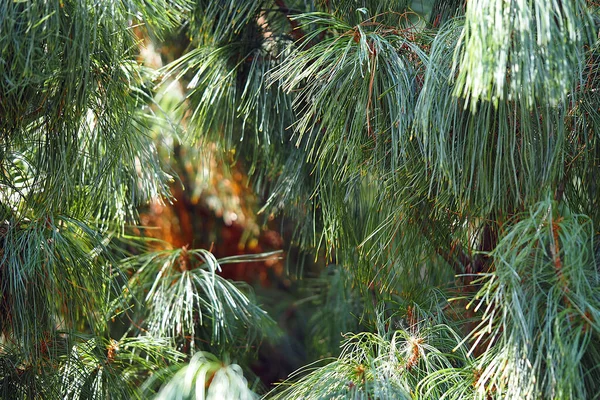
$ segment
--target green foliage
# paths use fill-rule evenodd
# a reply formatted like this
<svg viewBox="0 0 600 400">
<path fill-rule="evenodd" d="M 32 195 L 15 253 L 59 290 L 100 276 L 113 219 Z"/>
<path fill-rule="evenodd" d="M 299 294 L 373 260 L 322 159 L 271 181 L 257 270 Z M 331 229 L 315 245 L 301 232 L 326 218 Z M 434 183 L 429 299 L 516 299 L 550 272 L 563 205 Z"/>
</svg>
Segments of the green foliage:
<svg viewBox="0 0 600 400">
<path fill-rule="evenodd" d="M 0 8 L 0 52 L 2 60 L 0 64 L 0 111 L 3 117 L 0 123 L 2 196 L 4 204 L 11 204 L 11 218 L 18 220 L 25 218 L 33 220 L 55 214 L 64 214 L 77 219 L 103 222 L 114 219 L 121 222 L 132 218 L 135 206 L 153 196 L 166 194 L 165 181 L 167 177 L 161 170 L 150 140 L 143 132 L 146 126 L 142 108 L 150 99 L 144 85 L 143 70 L 133 61 L 135 41 L 130 29 L 123 29 L 131 16 L 128 5 L 118 1 L 57 1 L 23 2 L 7 1 Z M 4 207 L 1 219 L 9 219 Z M 147 166 L 146 170 L 140 171 L 139 165 Z"/>
<path fill-rule="evenodd" d="M 257 399 L 257 395 L 248 388 L 248 384 L 239 365 L 235 364 L 226 365 L 210 354 L 198 352 L 191 359 L 189 363 L 181 368 L 173 377 L 168 384 L 163 387 L 155 398 L 159 400 L 182 399 L 207 399 L 207 400 L 230 399 L 248 400 Z"/>
<path fill-rule="evenodd" d="M 111 283 L 110 258 L 106 260 L 108 240 L 81 222 L 64 217 L 57 217 L 41 222 L 22 222 L 16 226 L 4 225 L 5 231 L 2 240 L 2 303 L 1 326 L 3 334 L 13 338 L 12 343 L 21 347 L 25 357 L 41 357 L 39 343 L 45 340 L 57 325 L 78 326 L 87 325 L 94 332 L 104 331 L 109 304 L 106 300 L 116 295 L 119 290 Z"/>
<path fill-rule="evenodd" d="M 535 201 L 554 188 L 563 175 L 566 147 L 569 140 L 578 140 L 574 131 L 567 136 L 565 122 L 569 111 L 566 105 L 554 107 L 548 102 L 536 102 L 534 108 L 521 98 L 498 103 L 470 101 L 452 96 L 456 86 L 450 84 L 452 76 L 452 55 L 458 45 L 465 25 L 452 21 L 444 26 L 436 37 L 431 49 L 430 62 L 417 108 L 419 123 L 416 128 L 428 161 L 432 166 L 431 183 L 433 191 L 452 193 L 458 210 L 472 213 L 481 212 L 482 217 L 495 210 L 512 210 Z"/>
<path fill-rule="evenodd" d="M 341 0 L 337 1 L 319 0 L 316 3 L 329 13 L 354 25 L 360 23 L 363 16 L 368 13 L 374 17 L 377 16 L 380 20 L 384 20 L 392 25 L 395 22 L 401 21 L 411 2 L 404 0 Z"/>
<path fill-rule="evenodd" d="M 136 248 L 135 241 L 123 235 L 127 223 L 136 221 L 138 206 L 152 200 L 169 199 L 168 183 L 171 177 L 164 172 L 149 130 L 164 118 L 154 103 L 150 79 L 154 73 L 137 63 L 140 23 L 154 28 L 153 34 L 161 36 L 169 29 L 179 27 L 193 7 L 189 1 L 113 0 L 109 1 L 79 0 L 9 1 L 0 3 L 0 276 L 1 280 L 0 327 L 2 334 L 0 354 L 0 398 L 146 398 L 138 388 L 149 376 L 161 370 L 167 370 L 190 358 L 197 347 L 176 351 L 177 322 L 186 320 L 186 308 L 173 308 L 162 326 L 159 322 L 163 312 L 155 300 L 183 288 L 160 279 L 155 262 L 169 262 L 168 252 L 151 253 L 144 249 L 134 257 L 124 257 L 125 249 Z M 185 307 L 200 306 L 197 310 L 210 320 L 216 346 L 209 348 L 225 354 L 224 344 L 250 346 L 239 339 L 242 328 L 258 339 L 267 331 L 272 332 L 272 321 L 238 286 L 216 275 L 219 265 L 210 253 L 191 249 L 189 253 L 206 261 L 181 279 L 193 300 Z M 127 274 L 137 282 L 143 277 L 157 284 L 142 312 L 130 296 L 146 287 L 126 286 Z M 139 325 L 126 318 L 132 316 L 146 319 Z M 129 270 L 134 264 L 141 267 L 139 271 Z M 165 380 L 170 374 L 161 372 Z"/>
<path fill-rule="evenodd" d="M 202 44 L 216 44 L 237 40 L 243 35 L 245 29 L 249 25 L 256 24 L 256 18 L 262 7 L 266 5 L 265 0 L 220 0 L 216 1 L 204 0 L 195 1 L 195 7 L 192 17 L 192 24 L 191 38 L 197 38 Z"/>
<path fill-rule="evenodd" d="M 408 129 L 411 125 L 416 99 L 416 78 L 419 70 L 426 61 L 426 56 L 418 46 L 407 39 L 410 31 L 400 33 L 384 25 L 376 24 L 374 30 L 368 20 L 354 27 L 326 15 L 312 14 L 298 17 L 302 27 L 313 25 L 317 27 L 306 40 L 320 35 L 328 30 L 335 30 L 342 34 L 320 41 L 306 49 L 302 46 L 289 55 L 273 74 L 272 79 L 280 84 L 285 91 L 296 93 L 293 103 L 298 119 L 293 125 L 297 147 L 307 135 L 306 159 L 322 170 L 335 167 L 335 179 L 345 181 L 370 172 L 371 164 L 385 171 L 396 168 L 402 161 L 402 153 L 409 139 Z M 320 135 L 318 130 L 326 130 L 327 135 Z"/>
<path fill-rule="evenodd" d="M 338 266 L 330 264 L 321 274 L 318 278 L 310 279 L 305 278 L 305 284 L 304 288 L 310 295 L 306 299 L 311 300 L 315 310 L 308 323 L 310 342 L 309 348 L 320 358 L 333 356 L 339 354 L 339 346 L 342 335 L 348 332 L 358 331 L 360 327 L 360 320 L 364 311 L 364 306 L 362 297 L 354 292 L 351 286 L 352 275 Z M 322 321 L 329 321 L 324 325 Z"/>
<path fill-rule="evenodd" d="M 234 335 L 243 330 L 245 336 L 237 340 L 249 347 L 265 332 L 273 329 L 274 322 L 235 285 L 216 274 L 221 270 L 220 263 L 247 261 L 249 257 L 217 261 L 211 253 L 205 250 L 191 250 L 183 249 L 147 252 L 124 261 L 123 267 L 131 271 L 132 275 L 124 291 L 130 292 L 134 299 L 142 301 L 139 308 L 142 313 L 139 317 L 149 334 L 156 337 L 171 337 L 174 343 L 195 349 L 197 339 L 210 337 L 212 343 L 223 342 L 234 344 Z M 196 333 L 202 329 L 207 330 L 209 335 Z M 268 259 L 269 254 L 263 256 Z"/>
<path fill-rule="evenodd" d="M 582 0 L 566 1 L 498 1 L 471 1 L 467 3 L 465 28 L 461 35 L 461 46 L 457 47 L 456 59 L 458 70 L 456 94 L 474 101 L 481 99 L 490 100 L 497 106 L 501 100 L 523 102 L 529 109 L 539 100 L 551 106 L 560 103 L 571 90 L 581 66 L 583 44 L 592 44 L 595 39 L 591 29 L 592 23 L 586 2 Z"/>
<path fill-rule="evenodd" d="M 341 355 L 327 365 L 320 367 L 310 366 L 296 374 L 307 373 L 289 387 L 282 386 L 271 398 L 278 399 L 303 399 L 307 398 L 356 399 L 412 399 L 419 380 L 436 372 L 468 362 L 465 350 L 453 352 L 459 341 L 457 334 L 447 325 L 434 323 L 431 316 L 426 315 L 414 306 L 408 308 L 407 320 L 389 320 L 380 322 L 378 334 L 367 332 L 349 335 L 343 343 Z M 424 398 L 436 398 L 448 390 L 450 382 L 441 383 Z M 396 323 L 402 329 L 391 329 Z"/>
<path fill-rule="evenodd" d="M 517 216 L 492 253 L 497 269 L 481 276 L 482 286 L 472 303 L 484 310 L 479 325 L 470 333 L 476 340 L 474 345 L 483 340 L 488 342 L 488 349 L 477 363 L 482 375 L 477 382 L 477 389 L 482 392 L 494 389 L 510 398 L 589 398 L 598 391 L 598 371 L 588 370 L 583 359 L 597 354 L 598 343 L 592 338 L 598 330 L 600 303 L 598 292 L 600 282 L 594 252 L 594 233 L 591 221 L 585 216 L 571 214 L 569 210 L 547 201 L 539 204 L 527 214 Z"/>
<path fill-rule="evenodd" d="M 67 399 L 110 398 L 122 399 L 141 398 L 138 387 L 145 378 L 149 371 L 156 371 L 183 357 L 183 354 L 179 353 L 171 348 L 166 340 L 158 340 L 143 336 L 129 338 L 122 338 L 121 340 L 93 338 L 75 345 L 72 350 L 68 359 L 62 366 L 60 372 L 61 398 Z"/>
<path fill-rule="evenodd" d="M 136 206 L 169 197 L 165 151 L 159 156 L 150 136 L 155 132 L 165 142 L 189 141 L 195 145 L 182 169 L 201 163 L 204 146 L 212 146 L 250 172 L 265 215 L 283 214 L 297 226 L 291 242 L 331 266 L 306 281 L 302 305 L 316 310 L 309 319 L 312 351 L 335 356 L 343 333 L 340 356 L 305 367 L 267 395 L 273 398 L 407 399 L 588 398 L 598 395 L 600 347 L 598 171 L 600 167 L 597 8 L 592 1 L 372 1 L 10 0 L 0 3 L 0 288 L 0 398 L 256 398 L 261 385 L 248 386 L 250 351 L 265 338 L 276 338 L 274 322 L 258 305 L 248 288 L 220 277 L 222 264 L 266 259 L 270 254 L 217 259 L 208 251 L 155 243 L 144 246 L 124 232 L 137 216 Z M 178 35 L 183 54 L 156 72 L 140 65 L 137 59 L 141 36 L 155 43 Z M 153 90 L 167 91 L 183 88 L 182 100 L 172 116 L 161 110 Z"/>
</svg>

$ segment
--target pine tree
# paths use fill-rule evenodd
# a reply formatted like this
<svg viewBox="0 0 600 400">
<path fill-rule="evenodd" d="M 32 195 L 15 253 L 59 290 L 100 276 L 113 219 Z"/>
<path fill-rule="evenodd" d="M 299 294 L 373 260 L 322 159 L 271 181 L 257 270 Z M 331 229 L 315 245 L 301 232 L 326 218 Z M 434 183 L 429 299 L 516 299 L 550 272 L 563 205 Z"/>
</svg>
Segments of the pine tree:
<svg viewBox="0 0 600 400">
<path fill-rule="evenodd" d="M 169 198 L 167 184 L 171 177 L 164 172 L 150 135 L 151 127 L 165 119 L 153 111 L 152 73 L 136 61 L 138 44 L 134 31 L 140 19 L 158 35 L 175 26 L 190 9 L 187 2 L 78 0 L 10 1 L 0 3 L 0 271 L 2 294 L 0 310 L 0 399 L 114 399 L 149 398 L 170 378 L 165 397 L 184 373 L 186 390 L 192 395 L 212 382 L 209 391 L 215 399 L 228 390 L 242 397 L 254 397 L 237 364 L 226 365 L 205 351 L 219 353 L 240 344 L 249 347 L 272 328 L 272 320 L 252 301 L 245 289 L 219 276 L 220 264 L 207 250 L 150 246 L 146 239 L 130 237 L 128 226 L 136 221 L 136 207 L 152 198 Z M 195 367 L 195 387 L 187 378 Z M 221 263 L 240 261 L 234 257 Z"/>
<path fill-rule="evenodd" d="M 254 190 L 266 199 L 261 214 L 285 216 L 296 223 L 293 245 L 331 264 L 314 283 L 316 311 L 311 320 L 314 352 L 334 356 L 302 369 L 264 397 L 279 399 L 547 399 L 595 398 L 600 391 L 600 307 L 598 181 L 600 162 L 597 61 L 598 53 L 597 5 L 591 1 L 496 0 L 440 1 L 340 0 L 9 0 L 0 5 L 0 204 L 1 329 L 0 386 L 1 398 L 195 398 L 254 398 L 244 358 L 231 349 L 274 335 L 272 321 L 251 299 L 250 292 L 218 275 L 220 264 L 240 259 L 217 260 L 207 251 L 193 248 L 157 249 L 128 234 L 127 225 L 136 222 L 136 206 L 156 197 L 169 198 L 166 173 L 149 135 L 156 126 L 164 130 L 179 122 L 160 110 L 155 90 L 166 94 L 176 83 L 185 86 L 185 100 L 178 106 L 188 145 L 201 149 L 215 142 L 225 159 L 233 154 L 252 176 Z M 182 56 L 155 72 L 137 63 L 134 29 L 141 24 L 157 44 L 176 31 L 190 40 Z"/>
</svg>

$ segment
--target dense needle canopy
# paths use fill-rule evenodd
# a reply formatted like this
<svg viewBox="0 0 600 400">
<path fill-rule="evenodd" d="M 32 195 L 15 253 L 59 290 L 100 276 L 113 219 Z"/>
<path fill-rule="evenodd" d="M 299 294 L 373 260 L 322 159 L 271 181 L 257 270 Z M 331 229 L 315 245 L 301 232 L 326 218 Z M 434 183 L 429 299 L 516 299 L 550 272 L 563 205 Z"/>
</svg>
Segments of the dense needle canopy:
<svg viewBox="0 0 600 400">
<path fill-rule="evenodd" d="M 600 279 L 598 265 L 600 150 L 598 4 L 583 0 L 428 0 L 4 0 L 0 10 L 0 398 L 170 398 L 384 399 L 547 399 L 593 398 L 600 393 Z M 262 203 L 259 215 L 282 218 L 295 226 L 289 246 L 329 264 L 317 278 L 303 271 L 300 260 L 287 259 L 306 296 L 293 307 L 312 305 L 306 347 L 314 360 L 329 356 L 299 371 L 273 390 L 260 383 L 250 368 L 259 342 L 285 343 L 273 320 L 258 304 L 248 286 L 222 278 L 224 264 L 269 258 L 268 254 L 217 260 L 208 250 L 172 246 L 135 237 L 139 207 L 151 200 L 170 201 L 169 184 L 175 180 L 169 149 L 184 146 L 192 150 L 174 156 L 200 177 L 207 149 L 224 162 L 246 170 Z M 153 45 L 163 49 L 163 67 L 144 65 L 142 53 Z M 178 89 L 182 94 L 175 108 L 167 104 Z"/>
</svg>

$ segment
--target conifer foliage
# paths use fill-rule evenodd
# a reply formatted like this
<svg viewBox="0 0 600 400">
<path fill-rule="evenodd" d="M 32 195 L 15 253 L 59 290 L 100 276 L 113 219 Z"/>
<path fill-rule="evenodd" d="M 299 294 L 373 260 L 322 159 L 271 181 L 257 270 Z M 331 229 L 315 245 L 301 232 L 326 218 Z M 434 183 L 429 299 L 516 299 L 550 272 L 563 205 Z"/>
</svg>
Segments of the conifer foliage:
<svg viewBox="0 0 600 400">
<path fill-rule="evenodd" d="M 155 398 L 396 399 L 592 399 L 600 393 L 600 293 L 599 248 L 600 129 L 598 5 L 594 1 L 484 0 L 4 0 L 0 10 L 0 398 L 98 399 Z M 315 305 L 308 347 L 320 358 L 272 389 L 259 385 L 250 369 L 254 346 L 265 338 L 278 342 L 277 327 L 245 285 L 224 279 L 218 274 L 225 263 L 263 259 L 269 254 L 218 260 L 207 250 L 153 243 L 130 234 L 139 206 L 153 199 L 169 200 L 169 175 L 151 137 L 159 126 L 162 139 L 170 135 L 200 149 L 211 145 L 247 169 L 257 194 L 265 199 L 261 214 L 281 216 L 294 222 L 293 246 L 331 263 L 319 278 L 306 279 L 307 301 Z M 156 71 L 138 61 L 142 37 L 157 44 L 178 34 L 188 42 L 182 55 Z M 184 88 L 176 122 L 159 104 L 176 84 Z"/>
</svg>

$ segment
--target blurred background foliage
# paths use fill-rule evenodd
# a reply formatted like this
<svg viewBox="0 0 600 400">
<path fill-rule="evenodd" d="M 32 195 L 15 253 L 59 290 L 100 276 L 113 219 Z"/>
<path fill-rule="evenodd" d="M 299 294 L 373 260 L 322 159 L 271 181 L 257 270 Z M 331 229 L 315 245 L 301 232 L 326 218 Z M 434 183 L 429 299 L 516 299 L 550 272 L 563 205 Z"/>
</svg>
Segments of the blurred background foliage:
<svg viewBox="0 0 600 400">
<path fill-rule="evenodd" d="M 158 247 L 167 244 L 174 249 L 184 247 L 209 249 L 218 258 L 284 250 L 281 256 L 258 261 L 253 259 L 224 265 L 220 275 L 227 279 L 249 282 L 263 307 L 278 323 L 285 336 L 262 344 L 251 366 L 266 386 L 285 379 L 293 371 L 313 360 L 338 355 L 343 333 L 358 330 L 363 309 L 360 299 L 352 295 L 349 286 L 350 281 L 336 265 L 329 265 L 323 254 L 315 256 L 293 245 L 296 220 L 259 212 L 266 202 L 255 190 L 256 181 L 248 174 L 253 167 L 233 149 L 225 150 L 221 141 L 189 140 L 189 105 L 185 105 L 186 80 L 162 82 L 156 94 L 156 113 L 163 113 L 166 121 L 161 121 L 152 128 L 153 139 L 165 170 L 174 176 L 170 185 L 171 201 L 154 201 L 140 209 L 140 226 L 133 229 L 132 233 L 160 240 Z M 178 59 L 190 43 L 186 28 L 158 38 L 146 29 L 137 29 L 136 33 L 142 42 L 139 59 L 150 68 L 157 70 Z"/>
<path fill-rule="evenodd" d="M 314 245 L 308 245 L 305 229 L 313 229 L 310 221 L 296 215 L 281 215 L 273 199 L 257 193 L 268 193 L 273 185 L 295 185 L 299 182 L 277 183 L 279 165 L 304 165 L 300 154 L 285 144 L 291 137 L 288 127 L 296 117 L 282 114 L 292 111 L 292 100 L 275 88 L 269 92 L 268 76 L 272 67 L 277 65 L 276 53 L 283 52 L 299 37 L 300 25 L 292 16 L 302 11 L 326 11 L 355 24 L 363 18 L 357 10 L 362 6 L 387 18 L 387 10 L 404 10 L 409 4 L 389 3 L 315 2 L 275 1 L 272 8 L 261 2 L 208 2 L 192 5 L 191 20 L 175 30 L 158 34 L 147 26 L 134 29 L 141 42 L 139 60 L 150 69 L 157 71 L 160 84 L 156 89 L 154 112 L 162 116 L 152 128 L 152 137 L 165 170 L 174 177 L 169 186 L 172 198 L 169 202 L 155 201 L 140 209 L 140 224 L 132 233 L 162 240 L 174 249 L 184 247 L 209 249 L 217 258 L 284 250 L 283 257 L 225 265 L 220 275 L 226 278 L 250 283 L 263 306 L 282 328 L 284 336 L 277 341 L 263 343 L 252 367 L 267 386 L 284 379 L 294 370 L 315 360 L 339 355 L 344 333 L 373 328 L 372 321 L 379 312 L 379 299 L 363 300 L 364 288 L 348 270 L 331 263 L 335 256 Z M 211 79 L 194 71 L 200 59 L 209 68 L 226 56 L 233 60 L 245 52 L 249 53 L 237 79 L 243 101 L 239 106 L 226 103 L 208 106 L 212 111 L 205 111 L 196 106 L 198 99 L 207 97 L 206 92 L 224 86 L 221 80 L 202 86 L 203 79 Z M 455 8 L 420 0 L 411 13 L 392 15 L 389 23 L 426 24 L 433 12 L 440 13 L 436 24 L 449 17 Z M 210 49 L 239 40 L 243 47 L 221 50 L 229 54 L 207 53 Z M 236 101 L 225 92 L 213 93 L 217 101 Z M 415 275 L 414 286 L 406 290 L 418 290 L 420 277 Z M 227 115 L 232 107 L 236 108 L 238 115 Z M 237 140 L 249 143 L 245 146 L 233 145 Z M 278 129 L 281 135 L 278 141 L 272 140 Z M 364 200 L 365 207 L 372 203 L 372 199 Z M 247 100 L 244 96 L 264 96 Z M 225 75 L 213 79 L 230 79 Z M 220 121 L 223 117 L 234 122 Z M 440 282 L 447 280 L 443 273 Z M 323 38 L 326 31 L 318 31 Z"/>
</svg>

